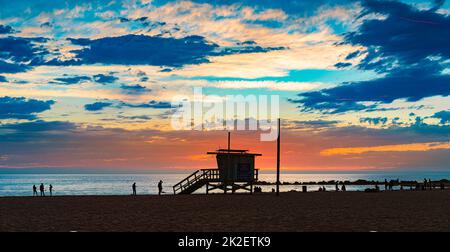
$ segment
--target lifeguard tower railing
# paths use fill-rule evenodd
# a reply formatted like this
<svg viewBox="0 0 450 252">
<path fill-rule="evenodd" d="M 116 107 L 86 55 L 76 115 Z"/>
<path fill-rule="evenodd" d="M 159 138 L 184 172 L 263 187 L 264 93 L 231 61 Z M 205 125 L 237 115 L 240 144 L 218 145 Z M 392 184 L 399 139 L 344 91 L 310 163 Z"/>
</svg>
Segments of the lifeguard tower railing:
<svg viewBox="0 0 450 252">
<path fill-rule="evenodd" d="M 195 191 L 208 183 L 215 182 L 222 182 L 220 178 L 220 169 L 201 169 L 196 171 L 178 183 L 173 186 L 174 194 L 189 194 Z M 257 181 L 258 179 L 258 169 L 254 169 L 254 180 Z"/>
</svg>

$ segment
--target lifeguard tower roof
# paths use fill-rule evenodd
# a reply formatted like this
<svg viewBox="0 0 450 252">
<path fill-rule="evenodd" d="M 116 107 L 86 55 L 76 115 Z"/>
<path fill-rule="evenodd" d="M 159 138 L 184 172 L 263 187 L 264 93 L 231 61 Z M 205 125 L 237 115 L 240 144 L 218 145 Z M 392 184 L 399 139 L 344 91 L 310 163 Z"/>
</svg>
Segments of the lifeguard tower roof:
<svg viewBox="0 0 450 252">
<path fill-rule="evenodd" d="M 248 150 L 234 149 L 218 149 L 218 150 L 211 152 L 207 152 L 207 154 L 214 155 L 222 154 L 223 155 L 237 155 L 254 156 L 262 156 L 262 154 L 254 153 L 249 153 Z"/>
</svg>

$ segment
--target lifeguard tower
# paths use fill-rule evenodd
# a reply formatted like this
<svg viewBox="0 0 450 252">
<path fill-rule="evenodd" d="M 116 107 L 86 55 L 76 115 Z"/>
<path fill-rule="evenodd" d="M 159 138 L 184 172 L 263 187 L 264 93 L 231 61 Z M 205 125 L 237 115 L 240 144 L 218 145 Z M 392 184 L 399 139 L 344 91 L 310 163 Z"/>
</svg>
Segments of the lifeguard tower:
<svg viewBox="0 0 450 252">
<path fill-rule="evenodd" d="M 206 185 L 206 194 L 215 189 L 222 190 L 225 194 L 228 191 L 234 192 L 240 189 L 248 191 L 251 193 L 253 192 L 253 185 L 258 179 L 258 169 L 255 169 L 255 156 L 260 156 L 263 154 L 250 153 L 246 150 L 234 149 L 230 149 L 230 131 L 228 134 L 228 149 L 221 149 L 211 152 L 206 153 L 210 155 L 216 155 L 217 165 L 218 169 L 204 169 L 198 170 L 180 182 L 173 186 L 174 194 L 189 194 Z"/>
</svg>

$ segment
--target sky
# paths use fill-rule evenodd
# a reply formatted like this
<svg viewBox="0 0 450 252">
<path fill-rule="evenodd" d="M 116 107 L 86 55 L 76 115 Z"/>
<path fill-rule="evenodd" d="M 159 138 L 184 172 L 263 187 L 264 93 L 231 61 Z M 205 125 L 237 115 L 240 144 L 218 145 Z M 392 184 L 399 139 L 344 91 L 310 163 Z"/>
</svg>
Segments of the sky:
<svg viewBox="0 0 450 252">
<path fill-rule="evenodd" d="M 191 96 L 194 87 L 199 87 L 213 99 L 222 99 L 228 95 L 278 95 L 280 99 L 280 115 L 282 119 L 282 168 L 288 170 L 322 171 L 373 170 L 450 170 L 450 2 L 443 0 L 329 0 L 304 1 L 300 0 L 219 0 L 215 1 L 125 0 L 88 1 L 0 0 L 0 144 L 0 168 L 69 168 L 163 170 L 210 168 L 215 166 L 215 159 L 205 153 L 227 145 L 226 131 L 210 128 L 202 130 L 176 130 L 171 125 L 171 116 L 177 109 L 171 102 L 176 95 Z M 257 168 L 270 170 L 276 167 L 276 142 L 260 140 L 260 131 L 232 131 L 232 147 L 248 149 L 264 155 L 257 159 Z"/>
</svg>

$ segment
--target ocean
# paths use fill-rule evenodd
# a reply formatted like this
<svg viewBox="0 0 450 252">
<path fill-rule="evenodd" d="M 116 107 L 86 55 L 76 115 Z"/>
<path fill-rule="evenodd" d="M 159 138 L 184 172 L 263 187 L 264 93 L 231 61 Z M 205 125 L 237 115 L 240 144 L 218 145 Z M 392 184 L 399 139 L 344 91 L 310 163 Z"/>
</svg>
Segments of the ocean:
<svg viewBox="0 0 450 252">
<path fill-rule="evenodd" d="M 148 174 L 0 174 L 0 196 L 32 196 L 32 187 L 34 184 L 38 187 L 43 182 L 47 192 L 49 183 L 53 185 L 53 195 L 130 195 L 132 182 L 136 182 L 138 194 L 157 194 L 157 184 L 161 179 L 163 182 L 163 190 L 165 194 L 173 194 L 172 186 L 191 174 L 189 173 L 175 173 L 164 174 L 160 173 Z M 450 179 L 450 172 L 383 172 L 351 173 L 296 173 L 290 172 L 281 174 L 281 182 L 315 182 L 335 180 L 340 181 L 354 181 L 360 179 L 381 181 L 393 179 L 423 181 L 424 178 L 435 180 L 446 179 Z M 274 182 L 277 178 L 273 172 L 262 172 L 258 175 L 260 181 Z M 280 191 L 301 190 L 301 185 L 284 185 L 280 186 Z M 365 189 L 374 186 L 354 185 L 346 186 L 348 191 L 356 191 Z M 271 191 L 274 185 L 262 185 L 262 191 L 267 192 Z M 320 187 L 317 185 L 308 185 L 308 191 L 316 191 Z M 334 185 L 328 185 L 326 190 L 334 190 Z M 205 188 L 201 188 L 195 193 L 205 193 Z"/>
</svg>

